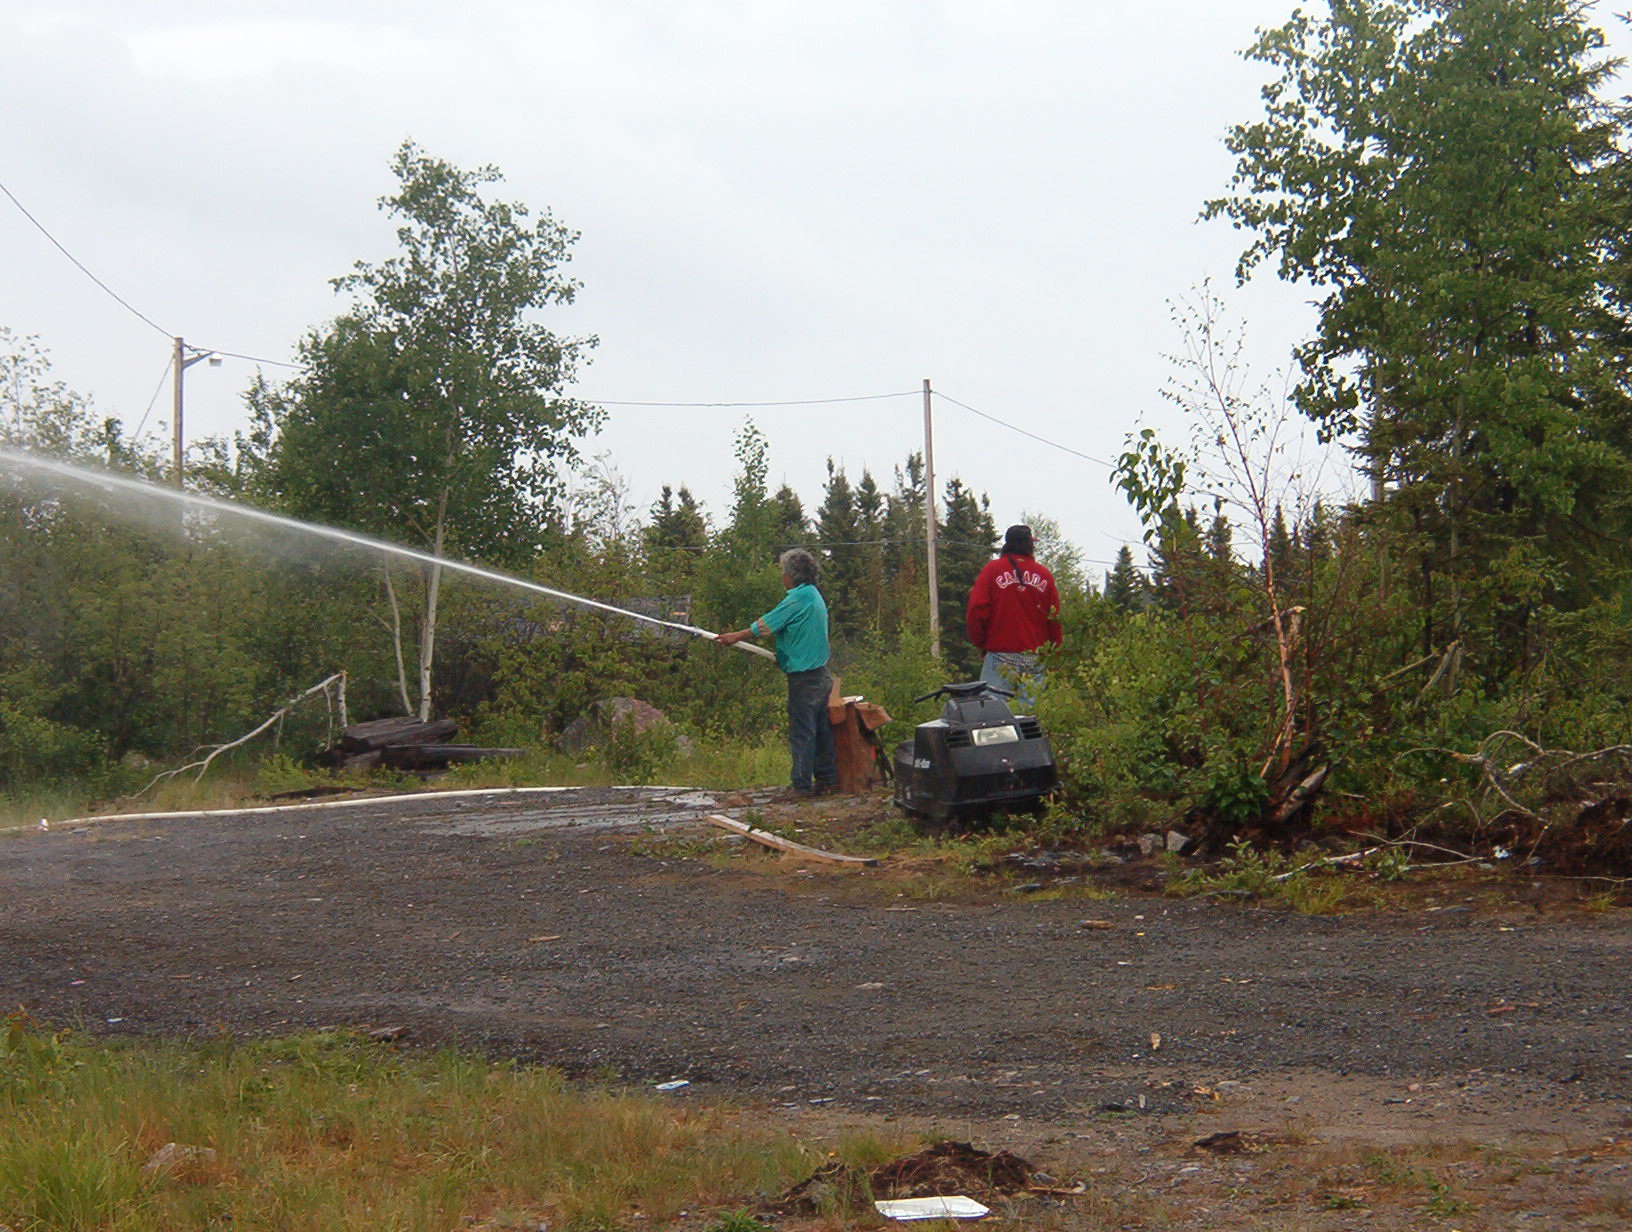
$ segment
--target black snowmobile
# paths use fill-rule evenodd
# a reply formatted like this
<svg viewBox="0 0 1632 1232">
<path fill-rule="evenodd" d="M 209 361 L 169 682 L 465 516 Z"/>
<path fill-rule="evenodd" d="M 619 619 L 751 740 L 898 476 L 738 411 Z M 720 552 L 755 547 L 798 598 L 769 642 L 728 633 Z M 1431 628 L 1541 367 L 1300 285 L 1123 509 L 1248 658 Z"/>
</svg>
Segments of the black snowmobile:
<svg viewBox="0 0 1632 1232">
<path fill-rule="evenodd" d="M 941 718 L 918 725 L 912 739 L 901 742 L 894 753 L 894 802 L 906 813 L 941 824 L 979 819 L 997 810 L 1033 807 L 1058 784 L 1051 746 L 1036 717 L 1014 714 L 1007 701 L 1014 694 L 981 681 L 948 684 L 913 701 L 945 697 Z"/>
</svg>

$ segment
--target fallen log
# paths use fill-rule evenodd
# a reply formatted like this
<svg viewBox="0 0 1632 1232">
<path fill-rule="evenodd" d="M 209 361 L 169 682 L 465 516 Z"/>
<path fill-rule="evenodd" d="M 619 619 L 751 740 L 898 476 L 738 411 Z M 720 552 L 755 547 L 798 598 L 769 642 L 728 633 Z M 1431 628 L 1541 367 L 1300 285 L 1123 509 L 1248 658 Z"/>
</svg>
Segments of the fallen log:
<svg viewBox="0 0 1632 1232">
<path fill-rule="evenodd" d="M 438 769 L 454 764 L 461 764 L 493 759 L 518 758 L 526 755 L 527 750 L 519 748 L 491 748 L 478 746 L 445 744 L 389 745 L 379 750 L 380 764 L 388 768 L 409 770 Z"/>
<path fill-rule="evenodd" d="M 348 754 L 362 753 L 402 745 L 429 745 L 446 742 L 458 733 L 457 723 L 452 720 L 421 721 L 409 715 L 375 720 L 346 727 L 341 732 L 338 744 L 341 751 Z"/>
</svg>

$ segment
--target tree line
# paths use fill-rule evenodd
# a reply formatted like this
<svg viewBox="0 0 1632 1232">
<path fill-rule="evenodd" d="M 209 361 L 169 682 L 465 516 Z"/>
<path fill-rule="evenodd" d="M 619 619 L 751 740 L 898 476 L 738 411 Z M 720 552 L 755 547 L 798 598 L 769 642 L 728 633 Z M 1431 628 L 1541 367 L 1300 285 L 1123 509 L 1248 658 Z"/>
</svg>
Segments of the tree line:
<svg viewBox="0 0 1632 1232">
<path fill-rule="evenodd" d="M 1243 380 L 1223 298 L 1208 287 L 1176 308 L 1183 342 L 1170 391 L 1195 433 L 1183 442 L 1132 432 L 1114 477 L 1147 527 L 1143 561 L 1127 546 L 1103 579 L 1088 580 L 1055 534 L 1068 634 L 1039 707 L 1065 763 L 1064 809 L 1084 825 L 1140 824 L 1195 809 L 1267 833 L 1266 784 L 1318 764 L 1329 816 L 1382 827 L 1454 816 L 1517 826 L 1528 808 L 1518 784 L 1492 781 L 1487 741 L 1507 731 L 1546 749 L 1624 746 L 1632 695 L 1632 125 L 1589 5 L 1562 0 L 1336 0 L 1260 33 L 1245 54 L 1266 70 L 1263 113 L 1228 130 L 1235 174 L 1204 213 L 1242 228 L 1241 278 L 1263 267 L 1313 289 L 1320 311 L 1285 398 Z M 918 456 L 853 476 L 829 460 L 815 500 L 768 486 L 767 440 L 752 422 L 739 430 L 731 505 L 716 520 L 677 482 L 646 511 L 631 508 L 612 464 L 583 456 L 601 412 L 566 393 L 596 340 L 559 337 L 540 323 L 577 290 L 567 272 L 573 233 L 490 195 L 496 170 L 462 171 L 406 143 L 393 163 L 400 252 L 334 280 L 348 306 L 301 341 L 299 376 L 249 390 L 250 430 L 196 450 L 193 482 L 234 499 L 503 567 L 574 591 L 726 628 L 775 602 L 777 550 L 807 544 L 822 554 L 841 671 L 906 717 L 909 693 L 975 670 L 961 633 L 963 599 L 998 537 L 986 500 L 956 478 L 938 496 L 944 663 L 928 656 L 922 468 Z M 7 492 L 0 646 L 0 755 L 13 773 L 180 746 L 331 665 L 350 665 L 377 708 L 451 710 L 512 740 L 539 738 L 601 696 L 640 692 L 706 736 L 775 728 L 775 699 L 738 656 L 460 585 L 446 589 L 437 570 L 350 559 L 321 587 L 308 582 L 335 561 L 276 559 L 252 583 L 206 527 L 160 564 L 157 543 L 92 532 L 92 515 L 64 498 Z M 143 473 L 160 464 L 61 388 L 13 338 L 11 441 Z M 1365 488 L 1355 497 L 1323 491 L 1292 465 L 1284 441 L 1303 422 L 1347 453 Z M 182 605 L 193 625 L 158 637 L 163 612 Z M 217 640 L 207 665 L 192 646 L 207 618 Z"/>
</svg>

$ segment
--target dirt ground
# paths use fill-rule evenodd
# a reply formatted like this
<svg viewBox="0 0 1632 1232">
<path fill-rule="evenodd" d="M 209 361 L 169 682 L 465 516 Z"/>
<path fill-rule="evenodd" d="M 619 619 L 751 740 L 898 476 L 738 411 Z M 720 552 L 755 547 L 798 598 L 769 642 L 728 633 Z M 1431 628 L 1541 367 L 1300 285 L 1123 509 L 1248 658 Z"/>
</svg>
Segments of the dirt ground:
<svg viewBox="0 0 1632 1232">
<path fill-rule="evenodd" d="M 0 835 L 0 1003 L 103 1034 L 210 1034 L 340 1026 L 401 1029 L 409 1045 L 450 1041 L 640 1086 L 687 1080 L 669 1099 L 729 1100 L 810 1136 L 857 1124 L 909 1126 L 1019 1152 L 1065 1186 L 1077 1181 L 1105 1207 L 1091 1227 L 1624 1227 L 1632 1218 L 1632 920 L 1625 911 L 1490 905 L 1450 891 L 1411 910 L 1323 917 L 1123 891 L 1108 899 L 981 893 L 935 898 L 912 893 L 886 869 L 835 869 L 745 846 L 735 860 L 701 858 L 712 797 L 664 788 L 502 797 L 415 798 L 226 816 L 84 823 Z"/>
</svg>

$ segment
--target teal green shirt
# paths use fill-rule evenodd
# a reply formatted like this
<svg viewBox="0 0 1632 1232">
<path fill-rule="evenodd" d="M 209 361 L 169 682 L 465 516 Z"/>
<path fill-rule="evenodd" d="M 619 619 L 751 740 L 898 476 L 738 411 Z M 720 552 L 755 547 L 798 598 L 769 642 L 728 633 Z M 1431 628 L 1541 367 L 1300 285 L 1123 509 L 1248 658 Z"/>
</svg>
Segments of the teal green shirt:
<svg viewBox="0 0 1632 1232">
<path fill-rule="evenodd" d="M 803 583 L 788 590 L 778 605 L 754 622 L 755 631 L 776 634 L 775 654 L 778 666 L 787 673 L 809 670 L 825 666 L 829 658 L 828 615 L 824 599 L 815 585 Z"/>
</svg>

